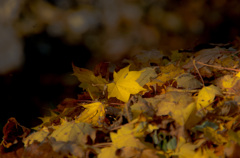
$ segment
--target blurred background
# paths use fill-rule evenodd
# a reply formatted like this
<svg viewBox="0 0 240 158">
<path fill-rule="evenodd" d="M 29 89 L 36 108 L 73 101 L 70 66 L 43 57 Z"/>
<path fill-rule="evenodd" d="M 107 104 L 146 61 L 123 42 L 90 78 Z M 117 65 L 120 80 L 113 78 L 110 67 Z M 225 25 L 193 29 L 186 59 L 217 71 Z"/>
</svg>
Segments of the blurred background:
<svg viewBox="0 0 240 158">
<path fill-rule="evenodd" d="M 76 78 L 72 75 L 72 63 L 80 67 L 92 69 L 95 65 L 101 61 L 108 61 L 115 62 L 144 50 L 164 50 L 191 49 L 200 44 L 207 43 L 227 43 L 239 38 L 240 30 L 240 5 L 238 0 L 233 0 L 229 1 L 225 0 L 186 0 L 184 1 L 174 0 L 62 0 L 0 0 L 0 87 L 1 91 L 0 128 L 1 132 L 3 126 L 9 117 L 14 117 L 23 125 L 29 128 L 38 124 L 42 121 L 36 118 L 43 116 L 47 108 L 54 108 L 65 98 L 77 98 L 77 94 L 81 92 L 78 87 L 79 83 Z"/>
</svg>

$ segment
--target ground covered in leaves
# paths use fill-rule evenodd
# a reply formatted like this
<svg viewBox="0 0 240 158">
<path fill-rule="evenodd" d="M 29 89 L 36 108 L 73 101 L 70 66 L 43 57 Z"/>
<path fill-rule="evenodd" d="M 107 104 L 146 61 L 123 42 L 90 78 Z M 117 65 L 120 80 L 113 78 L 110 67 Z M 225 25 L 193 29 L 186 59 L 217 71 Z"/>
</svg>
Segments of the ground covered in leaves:
<svg viewBox="0 0 240 158">
<path fill-rule="evenodd" d="M 234 47 L 227 45 L 217 45 L 209 49 L 203 49 L 197 52 L 177 51 L 162 52 L 154 51 L 143 52 L 124 60 L 116 65 L 107 62 L 98 64 L 93 71 L 73 65 L 73 73 L 81 83 L 79 86 L 84 89 L 84 93 L 78 95 L 78 98 L 67 98 L 54 109 L 50 110 L 50 114 L 42 118 L 43 124 L 30 129 L 19 124 L 15 118 L 9 118 L 3 130 L 4 135 L 1 145 L 1 158 L 9 157 L 13 158 L 30 157 L 39 158 L 66 157 L 73 158 L 92 157 L 105 158 L 109 157 L 113 158 L 126 157 L 144 158 L 193 157 L 237 157 L 240 143 L 240 118 L 239 113 L 240 95 L 240 53 L 237 46 Z"/>
</svg>

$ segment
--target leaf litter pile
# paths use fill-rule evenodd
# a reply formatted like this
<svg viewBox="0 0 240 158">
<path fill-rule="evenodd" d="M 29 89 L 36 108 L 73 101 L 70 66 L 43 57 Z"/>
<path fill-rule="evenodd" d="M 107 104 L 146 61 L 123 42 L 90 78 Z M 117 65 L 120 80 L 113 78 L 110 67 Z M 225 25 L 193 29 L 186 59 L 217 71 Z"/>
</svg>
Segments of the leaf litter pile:
<svg viewBox="0 0 240 158">
<path fill-rule="evenodd" d="M 155 51 L 143 52 L 123 61 L 116 66 L 109 63 L 99 63 L 93 71 L 73 66 L 73 74 L 77 77 L 84 92 L 76 98 L 67 98 L 53 110 L 51 110 L 51 115 L 40 118 L 43 122 L 40 126 L 34 127 L 32 132 L 27 128 L 19 124 L 15 118 L 10 118 L 3 129 L 4 136 L 1 145 L 1 157 L 20 157 L 49 158 L 56 157 L 83 158 L 87 157 L 110 158 L 159 158 L 166 158 L 170 157 L 177 158 L 194 158 L 237 157 L 240 149 L 240 117 L 239 113 L 240 97 L 240 52 L 232 48 L 222 48 L 217 46 L 210 49 L 204 49 L 194 53 L 174 51 L 166 53 Z"/>
</svg>

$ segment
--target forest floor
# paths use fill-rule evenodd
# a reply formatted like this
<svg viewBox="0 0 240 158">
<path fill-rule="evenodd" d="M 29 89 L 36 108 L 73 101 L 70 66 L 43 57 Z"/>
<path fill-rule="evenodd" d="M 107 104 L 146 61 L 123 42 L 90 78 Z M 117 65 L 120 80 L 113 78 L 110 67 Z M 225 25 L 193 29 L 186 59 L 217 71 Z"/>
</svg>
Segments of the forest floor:
<svg viewBox="0 0 240 158">
<path fill-rule="evenodd" d="M 85 91 L 76 98 L 67 98 L 60 103 L 56 109 L 49 109 L 50 115 L 40 118 L 44 122 L 36 127 L 24 127 L 14 118 L 9 118 L 3 129 L 4 136 L 1 143 L 0 158 L 26 158 L 31 157 L 38 158 L 67 157 L 71 158 L 94 157 L 104 158 L 108 157 L 115 158 L 122 157 L 151 158 L 186 157 L 237 157 L 240 146 L 240 68 L 240 56 L 239 45 L 212 45 L 212 48 L 203 49 L 195 52 L 181 50 L 177 51 L 162 52 L 157 50 L 140 53 L 122 61 L 119 65 L 115 65 L 105 62 L 98 64 L 93 71 L 73 65 L 73 73 L 81 83 L 79 87 Z"/>
</svg>

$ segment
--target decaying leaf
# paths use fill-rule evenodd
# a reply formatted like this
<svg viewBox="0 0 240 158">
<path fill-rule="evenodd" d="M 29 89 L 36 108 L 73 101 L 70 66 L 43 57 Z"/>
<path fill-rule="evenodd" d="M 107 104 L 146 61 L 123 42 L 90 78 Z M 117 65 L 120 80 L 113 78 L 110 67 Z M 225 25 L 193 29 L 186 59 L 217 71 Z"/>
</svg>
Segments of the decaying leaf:
<svg viewBox="0 0 240 158">
<path fill-rule="evenodd" d="M 12 145 L 21 143 L 23 138 L 25 138 L 30 133 L 30 129 L 27 128 L 19 124 L 15 118 L 14 117 L 10 117 L 7 122 L 3 128 L 3 138 L 1 144 L 4 148 L 10 148 Z"/>
<path fill-rule="evenodd" d="M 157 77 L 157 73 L 156 73 L 154 68 L 148 67 L 141 70 L 142 71 L 143 71 L 140 76 L 136 81 L 138 83 L 139 83 L 140 86 L 144 86 L 144 85 L 152 80 L 152 79 Z"/>
<path fill-rule="evenodd" d="M 177 86 L 181 88 L 188 89 L 197 89 L 202 87 L 202 83 L 195 78 L 194 76 L 189 73 L 184 73 L 175 78 L 176 82 L 177 82 Z"/>
<path fill-rule="evenodd" d="M 112 83 L 107 84 L 108 88 L 108 98 L 113 97 L 115 97 L 120 100 L 124 102 L 128 102 L 131 93 L 132 94 L 136 94 L 140 92 L 141 91 L 145 91 L 145 89 L 139 85 L 136 81 L 139 77 L 141 75 L 142 71 L 129 71 L 129 69 L 130 65 L 122 69 L 118 72 L 114 72 L 114 82 Z"/>
</svg>

